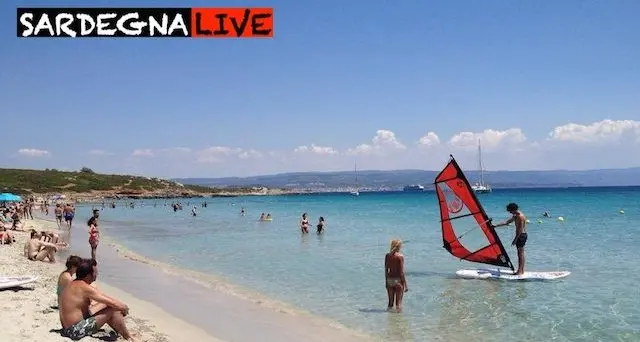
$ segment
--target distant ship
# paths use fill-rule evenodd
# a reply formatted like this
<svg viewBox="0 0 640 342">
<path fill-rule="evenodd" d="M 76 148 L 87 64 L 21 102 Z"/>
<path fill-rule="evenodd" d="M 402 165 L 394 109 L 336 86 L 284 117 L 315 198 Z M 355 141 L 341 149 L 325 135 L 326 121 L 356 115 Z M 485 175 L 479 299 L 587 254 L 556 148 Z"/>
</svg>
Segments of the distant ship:
<svg viewBox="0 0 640 342">
<path fill-rule="evenodd" d="M 408 185 L 403 188 L 403 191 L 408 192 L 423 192 L 424 190 L 424 186 L 417 184 L 419 185 Z"/>
</svg>

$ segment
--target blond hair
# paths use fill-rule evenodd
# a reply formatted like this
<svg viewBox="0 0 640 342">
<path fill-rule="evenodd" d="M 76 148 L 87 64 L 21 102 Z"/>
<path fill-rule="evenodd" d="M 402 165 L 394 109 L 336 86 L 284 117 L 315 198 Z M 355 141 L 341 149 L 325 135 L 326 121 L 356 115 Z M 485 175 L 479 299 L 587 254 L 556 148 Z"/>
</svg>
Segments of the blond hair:
<svg viewBox="0 0 640 342">
<path fill-rule="evenodd" d="M 390 245 L 390 253 L 392 254 L 398 252 L 399 252 L 400 249 L 402 245 L 402 241 L 398 239 L 393 239 L 395 240 L 391 240 Z"/>
</svg>

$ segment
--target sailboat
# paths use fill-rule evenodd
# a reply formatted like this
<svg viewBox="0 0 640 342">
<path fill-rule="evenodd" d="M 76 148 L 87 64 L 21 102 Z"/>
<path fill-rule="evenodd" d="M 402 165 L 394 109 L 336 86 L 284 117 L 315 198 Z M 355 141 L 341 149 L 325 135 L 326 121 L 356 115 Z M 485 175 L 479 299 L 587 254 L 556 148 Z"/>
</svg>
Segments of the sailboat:
<svg viewBox="0 0 640 342">
<path fill-rule="evenodd" d="M 473 191 L 476 193 L 491 193 L 492 191 L 491 187 L 487 184 L 484 181 L 484 169 L 482 161 L 482 153 L 480 140 L 478 140 L 478 164 L 479 178 L 479 182 L 477 182 L 473 185 L 472 186 Z"/>
<path fill-rule="evenodd" d="M 532 280 L 550 280 L 562 278 L 567 276 L 571 273 L 567 271 L 543 272 L 526 272 L 522 275 L 515 275 L 514 268 L 508 254 L 487 214 L 476 196 L 475 192 L 455 159 L 450 155 L 450 160 L 441 172 L 436 177 L 434 183 L 439 206 L 443 243 L 443 247 L 452 255 L 462 260 L 501 267 L 497 269 L 482 269 L 460 270 L 455 273 L 459 276 L 465 278 L 519 280 L 525 279 Z M 474 240 L 467 235 L 472 232 L 476 232 Z M 462 230 L 461 235 L 456 229 Z"/>
<path fill-rule="evenodd" d="M 357 164 L 354 164 L 355 182 L 355 186 L 354 190 L 350 191 L 350 195 L 357 196 L 359 196 L 360 193 L 359 192 L 358 182 L 357 171 Z"/>
</svg>

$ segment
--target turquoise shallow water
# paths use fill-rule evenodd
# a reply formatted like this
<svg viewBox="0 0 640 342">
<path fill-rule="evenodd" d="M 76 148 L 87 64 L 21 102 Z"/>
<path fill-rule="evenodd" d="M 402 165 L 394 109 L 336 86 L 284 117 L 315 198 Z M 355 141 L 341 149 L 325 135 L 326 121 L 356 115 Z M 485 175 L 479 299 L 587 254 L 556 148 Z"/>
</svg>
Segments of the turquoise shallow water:
<svg viewBox="0 0 640 342">
<path fill-rule="evenodd" d="M 164 200 L 139 202 L 134 210 L 121 205 L 115 209 L 105 208 L 102 215 L 105 233 L 139 254 L 164 262 L 219 275 L 269 296 L 336 320 L 348 326 L 396 341 L 485 341 L 508 340 L 526 341 L 543 340 L 640 341 L 639 274 L 640 262 L 636 252 L 640 241 L 640 188 L 582 188 L 578 189 L 499 190 L 479 197 L 489 215 L 498 221 L 505 219 L 504 204 L 515 200 L 531 221 L 527 246 L 527 269 L 533 271 L 568 270 L 573 273 L 565 280 L 552 282 L 504 282 L 456 279 L 455 270 L 483 266 L 457 260 L 443 249 L 435 193 L 364 193 L 359 197 L 334 194 L 206 199 L 208 208 L 200 208 L 201 199 L 184 200 L 198 206 L 199 217 L 190 217 L 190 208 L 174 213 Z M 383 259 L 390 239 L 395 237 L 405 240 L 406 270 L 410 291 L 406 296 L 404 314 L 385 313 L 386 299 L 383 272 Z M 318 216 L 325 216 L 328 231 L 320 237 L 314 233 L 301 237 L 297 223 L 302 212 L 308 212 L 315 226 Z M 514 248 L 510 246 L 514 228 L 500 230 L 500 235 L 513 261 L 518 264 Z M 271 222 L 256 221 L 261 212 L 270 212 L 275 219 Z M 554 218 L 535 223 L 544 210 L 549 210 Z M 479 241 L 479 231 L 472 231 L 466 238 L 472 244 Z M 78 217 L 87 216 L 88 209 L 82 208 Z M 239 216 L 241 206 L 247 210 L 247 216 Z M 565 222 L 557 221 L 556 216 L 564 216 Z"/>
</svg>

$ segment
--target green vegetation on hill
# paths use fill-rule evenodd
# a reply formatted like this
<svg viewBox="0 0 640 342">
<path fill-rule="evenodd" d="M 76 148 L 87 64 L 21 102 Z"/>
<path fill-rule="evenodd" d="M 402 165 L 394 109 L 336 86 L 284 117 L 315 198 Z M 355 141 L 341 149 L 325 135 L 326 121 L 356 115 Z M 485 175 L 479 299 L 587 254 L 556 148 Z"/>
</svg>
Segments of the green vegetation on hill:
<svg viewBox="0 0 640 342">
<path fill-rule="evenodd" d="M 97 174 L 88 168 L 84 167 L 78 172 L 59 171 L 54 169 L 40 170 L 10 169 L 0 169 L 0 192 L 8 191 L 19 194 L 38 193 L 57 193 L 66 192 L 87 193 L 93 190 L 100 191 L 140 192 L 147 191 L 185 192 L 204 193 L 211 193 L 216 191 L 209 187 L 194 185 L 179 186 L 176 182 L 153 178 L 124 175 L 115 175 Z"/>
</svg>

